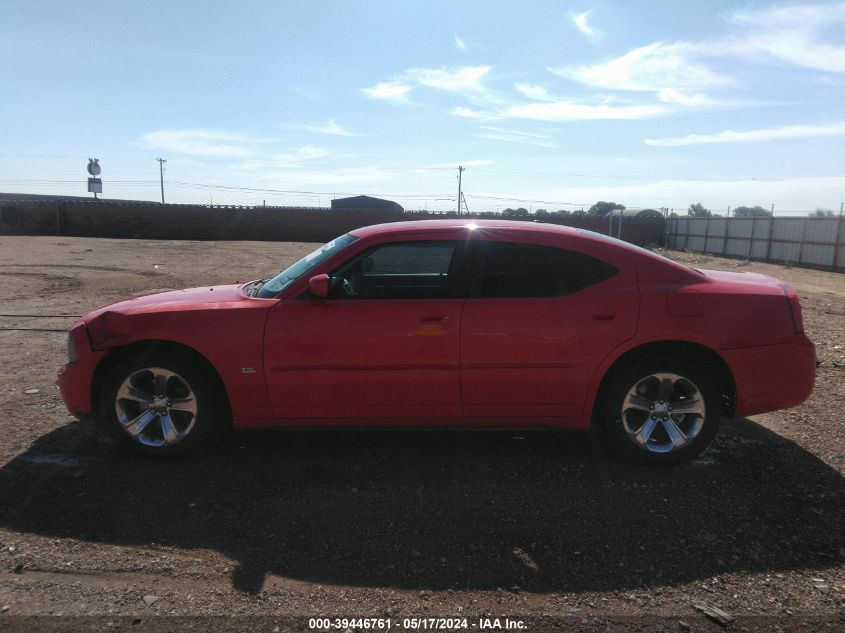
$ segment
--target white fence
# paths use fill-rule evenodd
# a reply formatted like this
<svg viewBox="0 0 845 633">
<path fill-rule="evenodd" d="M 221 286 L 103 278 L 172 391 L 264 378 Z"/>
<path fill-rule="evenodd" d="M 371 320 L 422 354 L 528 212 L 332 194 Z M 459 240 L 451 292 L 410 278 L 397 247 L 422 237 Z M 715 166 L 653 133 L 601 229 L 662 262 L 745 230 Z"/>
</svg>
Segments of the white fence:
<svg viewBox="0 0 845 633">
<path fill-rule="evenodd" d="M 802 266 L 845 271 L 845 220 L 841 217 L 824 218 L 778 217 L 742 218 L 701 218 L 682 217 L 668 219 L 666 230 L 666 244 L 667 248 Z"/>
</svg>

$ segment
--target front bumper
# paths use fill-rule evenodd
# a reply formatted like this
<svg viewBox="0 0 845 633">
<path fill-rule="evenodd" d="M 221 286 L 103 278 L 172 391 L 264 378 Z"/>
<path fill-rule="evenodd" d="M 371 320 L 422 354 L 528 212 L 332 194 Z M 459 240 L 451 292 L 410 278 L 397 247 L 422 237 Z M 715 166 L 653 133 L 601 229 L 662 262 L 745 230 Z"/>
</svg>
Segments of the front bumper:
<svg viewBox="0 0 845 633">
<path fill-rule="evenodd" d="M 70 414 L 81 420 L 90 420 L 94 414 L 92 399 L 92 391 L 94 372 L 97 365 L 106 352 L 92 350 L 84 325 L 80 323 L 71 328 L 70 335 L 76 342 L 77 360 L 64 365 L 58 372 L 57 383 L 63 399 Z"/>
<path fill-rule="evenodd" d="M 727 350 L 719 352 L 733 372 L 737 392 L 736 417 L 741 417 L 794 407 L 806 401 L 814 388 L 816 362 L 815 345 L 802 333 L 784 344 Z"/>
</svg>

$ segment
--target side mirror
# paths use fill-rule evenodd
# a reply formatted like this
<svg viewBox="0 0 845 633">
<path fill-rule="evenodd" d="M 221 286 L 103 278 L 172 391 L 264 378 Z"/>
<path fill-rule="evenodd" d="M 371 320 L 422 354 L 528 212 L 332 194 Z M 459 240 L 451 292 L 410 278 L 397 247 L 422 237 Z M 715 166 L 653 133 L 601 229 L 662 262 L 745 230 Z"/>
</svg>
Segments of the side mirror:
<svg viewBox="0 0 845 633">
<path fill-rule="evenodd" d="M 330 280 L 329 276 L 326 274 L 322 274 L 311 277 L 309 280 L 309 291 L 314 296 L 322 298 L 327 298 L 329 294 Z"/>
</svg>

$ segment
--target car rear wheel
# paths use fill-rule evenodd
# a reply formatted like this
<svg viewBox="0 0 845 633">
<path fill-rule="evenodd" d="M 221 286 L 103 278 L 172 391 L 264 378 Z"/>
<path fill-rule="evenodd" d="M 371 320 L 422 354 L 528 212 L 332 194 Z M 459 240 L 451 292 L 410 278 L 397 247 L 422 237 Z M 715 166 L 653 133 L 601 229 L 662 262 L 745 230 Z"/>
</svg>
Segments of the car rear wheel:
<svg viewBox="0 0 845 633">
<path fill-rule="evenodd" d="M 172 354 L 140 354 L 126 359 L 115 366 L 106 378 L 101 391 L 100 414 L 106 428 L 117 441 L 126 447 L 145 454 L 165 456 L 185 453 L 194 449 L 208 437 L 216 425 L 216 415 L 220 408 L 216 404 L 211 384 L 204 372 L 187 360 Z"/>
<path fill-rule="evenodd" d="M 602 402 L 602 425 L 606 438 L 616 452 L 629 459 L 649 463 L 678 463 L 688 461 L 705 449 L 717 432 L 720 420 L 719 396 L 713 382 L 708 375 L 697 367 L 684 361 L 672 359 L 657 359 L 636 363 L 622 372 L 610 385 Z"/>
</svg>

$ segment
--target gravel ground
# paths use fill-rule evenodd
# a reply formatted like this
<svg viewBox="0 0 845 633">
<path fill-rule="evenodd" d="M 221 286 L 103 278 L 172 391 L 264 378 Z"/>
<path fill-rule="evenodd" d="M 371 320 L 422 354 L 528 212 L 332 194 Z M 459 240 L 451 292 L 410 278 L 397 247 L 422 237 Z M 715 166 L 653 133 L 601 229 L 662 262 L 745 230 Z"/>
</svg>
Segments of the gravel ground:
<svg viewBox="0 0 845 633">
<path fill-rule="evenodd" d="M 287 431 L 240 433 L 196 458 L 166 462 L 119 455 L 95 432 L 69 419 L 53 382 L 65 355 L 65 336 L 59 331 L 2 331 L 0 479 L 0 630 L 307 630 L 309 616 L 406 618 L 467 617 L 469 628 L 480 628 L 484 617 L 513 618 L 529 630 L 716 631 L 722 626 L 696 607 L 718 607 L 734 619 L 721 623 L 731 630 L 845 630 L 845 367 L 845 319 L 845 275 L 679 253 L 666 254 L 696 267 L 762 272 L 789 281 L 801 295 L 807 332 L 817 345 L 819 362 L 816 392 L 807 403 L 793 410 L 725 422 L 713 446 L 691 465 L 678 468 L 644 468 L 614 463 L 580 434 L 559 432 L 359 431 Z M 75 315 L 138 291 L 250 279 L 272 273 L 314 247 L 300 243 L 150 241 L 0 236 L 0 310 L 1 314 Z M 65 329 L 73 319 L 3 317 L 0 328 Z"/>
</svg>

